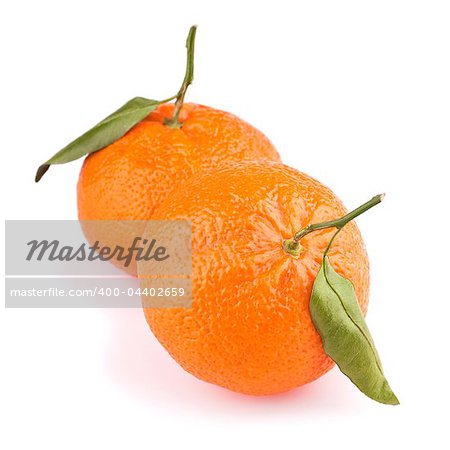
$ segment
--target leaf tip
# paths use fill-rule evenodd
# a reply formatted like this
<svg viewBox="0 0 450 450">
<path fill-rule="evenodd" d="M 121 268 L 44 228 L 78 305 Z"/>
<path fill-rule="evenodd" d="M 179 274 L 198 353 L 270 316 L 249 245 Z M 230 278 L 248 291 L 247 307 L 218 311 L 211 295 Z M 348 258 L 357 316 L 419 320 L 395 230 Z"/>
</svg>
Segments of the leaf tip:
<svg viewBox="0 0 450 450">
<path fill-rule="evenodd" d="M 400 402 L 396 395 L 391 390 L 391 394 L 386 404 L 393 405 L 399 405 L 400 403 Z"/>
<path fill-rule="evenodd" d="M 384 379 L 383 387 L 382 387 L 379 392 L 375 393 L 361 389 L 361 387 L 357 386 L 363 393 L 372 399 L 380 403 L 388 405 L 399 405 L 400 401 L 399 400 L 389 385 L 389 384 L 385 378 Z"/>
<path fill-rule="evenodd" d="M 40 181 L 44 174 L 46 173 L 50 166 L 49 164 L 42 164 L 38 169 L 35 176 L 35 181 L 36 183 Z"/>
</svg>

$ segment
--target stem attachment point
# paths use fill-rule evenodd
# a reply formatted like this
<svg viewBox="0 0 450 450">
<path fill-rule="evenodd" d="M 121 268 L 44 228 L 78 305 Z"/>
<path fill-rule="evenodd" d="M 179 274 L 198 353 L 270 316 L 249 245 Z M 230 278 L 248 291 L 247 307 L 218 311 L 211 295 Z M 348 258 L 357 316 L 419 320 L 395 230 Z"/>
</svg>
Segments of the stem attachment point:
<svg viewBox="0 0 450 450">
<path fill-rule="evenodd" d="M 300 244 L 300 243 L 291 238 L 291 239 L 284 240 L 282 245 L 283 247 L 284 252 L 289 255 L 295 259 L 298 259 L 303 250 L 303 248 Z"/>
</svg>

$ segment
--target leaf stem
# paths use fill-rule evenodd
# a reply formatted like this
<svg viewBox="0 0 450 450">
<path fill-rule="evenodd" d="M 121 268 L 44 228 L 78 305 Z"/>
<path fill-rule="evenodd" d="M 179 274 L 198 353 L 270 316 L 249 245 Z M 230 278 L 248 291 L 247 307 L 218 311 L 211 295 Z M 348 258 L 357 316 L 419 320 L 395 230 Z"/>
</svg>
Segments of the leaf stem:
<svg viewBox="0 0 450 450">
<path fill-rule="evenodd" d="M 197 26 L 195 25 L 190 28 L 188 36 L 186 41 L 187 57 L 186 69 L 184 78 L 181 86 L 176 96 L 176 99 L 174 111 L 172 118 L 165 121 L 166 125 L 172 128 L 181 128 L 182 125 L 179 121 L 179 115 L 182 108 L 186 92 L 188 87 L 192 82 L 194 78 L 194 56 L 195 42 L 196 32 Z"/>
<path fill-rule="evenodd" d="M 312 232 L 319 230 L 331 228 L 336 228 L 337 232 L 333 237 L 325 252 L 328 252 L 331 243 L 342 228 L 349 222 L 373 207 L 381 202 L 384 198 L 384 194 L 379 194 L 370 200 L 339 219 L 309 225 L 303 228 L 299 231 L 290 239 L 283 241 L 283 250 L 295 258 L 298 258 L 302 250 L 302 248 L 299 242 L 304 237 Z"/>
<path fill-rule="evenodd" d="M 326 257 L 331 246 L 335 239 L 342 229 L 343 228 L 338 228 L 336 232 L 334 233 L 325 250 L 323 256 L 324 259 L 325 257 L 325 255 Z"/>
</svg>

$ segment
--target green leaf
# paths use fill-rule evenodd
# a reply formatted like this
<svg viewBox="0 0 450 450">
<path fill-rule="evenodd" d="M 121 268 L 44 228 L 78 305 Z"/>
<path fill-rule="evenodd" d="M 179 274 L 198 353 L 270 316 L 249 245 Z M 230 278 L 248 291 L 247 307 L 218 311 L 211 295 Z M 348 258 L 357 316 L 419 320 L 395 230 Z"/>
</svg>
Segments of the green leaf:
<svg viewBox="0 0 450 450">
<path fill-rule="evenodd" d="M 315 280 L 310 301 L 310 310 L 313 322 L 322 339 L 323 346 L 326 354 L 334 360 L 344 374 L 367 396 L 379 402 L 394 405 L 400 403 L 391 389 L 383 373 L 380 359 L 358 303 L 353 285 L 349 280 L 336 273 L 332 267 L 327 256 L 325 256 L 320 270 Z"/>
<path fill-rule="evenodd" d="M 135 125 L 142 120 L 160 104 L 164 103 L 170 99 L 161 102 L 140 97 L 135 97 L 81 136 L 76 139 L 61 150 L 39 167 L 36 174 L 35 181 L 38 182 L 47 171 L 51 164 L 64 164 L 80 158 L 86 155 L 99 150 L 109 145 L 121 137 Z"/>
</svg>

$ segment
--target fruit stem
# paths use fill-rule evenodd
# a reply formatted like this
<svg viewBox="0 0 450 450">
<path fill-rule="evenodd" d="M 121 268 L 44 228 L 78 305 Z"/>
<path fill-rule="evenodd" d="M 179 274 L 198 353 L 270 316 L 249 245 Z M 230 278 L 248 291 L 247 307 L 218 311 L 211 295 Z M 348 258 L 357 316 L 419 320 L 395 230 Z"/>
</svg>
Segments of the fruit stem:
<svg viewBox="0 0 450 450">
<path fill-rule="evenodd" d="M 190 28 L 188 36 L 186 41 L 187 57 L 186 69 L 184 79 L 179 91 L 176 96 L 176 99 L 174 111 L 172 118 L 165 121 L 166 125 L 172 128 L 181 128 L 182 125 L 179 121 L 179 115 L 183 105 L 184 99 L 188 86 L 192 83 L 194 76 L 194 56 L 195 42 L 196 32 L 197 26 L 195 25 Z"/>
<path fill-rule="evenodd" d="M 297 259 L 301 253 L 303 249 L 299 242 L 304 237 L 310 233 L 319 230 L 331 228 L 335 228 L 339 231 L 349 222 L 381 202 L 386 194 L 379 194 L 370 200 L 344 216 L 338 219 L 309 225 L 303 228 L 299 231 L 290 239 L 283 241 L 283 247 L 284 251 Z M 327 252 L 331 244 L 332 240 L 327 248 Z"/>
</svg>

